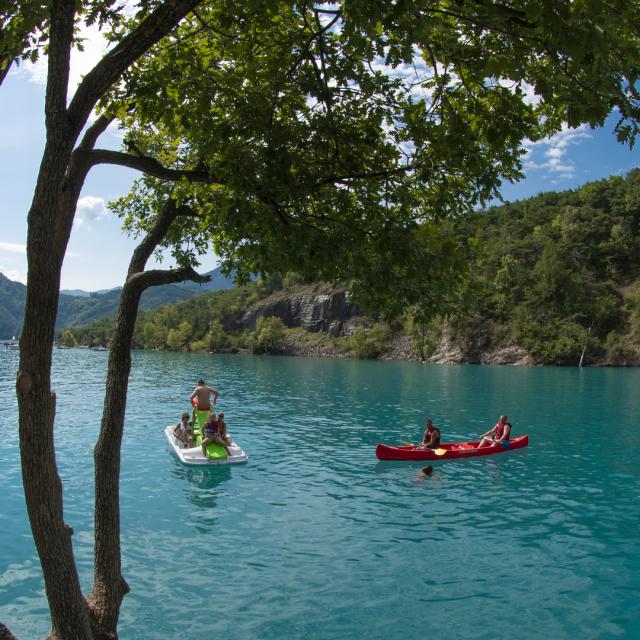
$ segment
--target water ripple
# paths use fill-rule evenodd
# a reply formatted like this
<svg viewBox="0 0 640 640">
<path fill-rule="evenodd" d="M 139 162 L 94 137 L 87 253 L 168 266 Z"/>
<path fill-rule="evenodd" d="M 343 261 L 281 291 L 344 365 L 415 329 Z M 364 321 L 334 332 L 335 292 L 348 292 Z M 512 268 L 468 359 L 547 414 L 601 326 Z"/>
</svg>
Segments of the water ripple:
<svg viewBox="0 0 640 640">
<path fill-rule="evenodd" d="M 414 364 L 216 356 L 134 352 L 123 452 L 121 487 L 124 571 L 132 590 L 124 602 L 120 627 L 121 637 L 209 639 L 216 632 L 232 640 L 295 638 L 342 639 L 359 637 L 409 640 L 428 635 L 448 640 L 629 637 L 640 636 L 640 551 L 637 530 L 640 503 L 638 371 L 427 366 Z M 105 353 L 70 350 L 55 352 L 53 379 L 58 396 L 56 439 L 60 472 L 65 488 L 65 514 L 74 528 L 74 548 L 84 589 L 90 586 L 92 563 L 92 451 L 100 421 L 106 362 Z M 44 636 L 48 628 L 46 602 L 24 508 L 17 442 L 17 409 L 13 392 L 17 352 L 0 353 L 0 618 L 21 637 Z M 162 429 L 188 407 L 188 393 L 200 375 L 219 389 L 231 433 L 251 457 L 245 466 L 209 468 L 185 468 L 168 452 Z M 505 410 L 518 432 L 529 432 L 531 447 L 495 458 L 435 463 L 433 477 L 416 482 L 421 463 L 377 463 L 374 444 L 419 438 L 425 415 L 430 415 L 450 439 L 472 439 Z M 479 625 L 477 616 L 489 606 L 500 613 Z M 616 425 L 616 448 L 599 425 Z"/>
</svg>

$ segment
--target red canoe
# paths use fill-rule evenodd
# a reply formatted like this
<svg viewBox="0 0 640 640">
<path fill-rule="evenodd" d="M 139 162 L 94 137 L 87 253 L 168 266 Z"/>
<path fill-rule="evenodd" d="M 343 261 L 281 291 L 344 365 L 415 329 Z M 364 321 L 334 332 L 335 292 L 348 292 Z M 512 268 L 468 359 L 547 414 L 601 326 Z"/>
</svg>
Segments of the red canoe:
<svg viewBox="0 0 640 640">
<path fill-rule="evenodd" d="M 442 444 L 439 449 L 418 449 L 414 446 L 391 446 L 379 443 L 376 448 L 376 455 L 379 460 L 425 461 L 467 458 L 496 454 L 528 446 L 528 434 L 510 439 L 510 447 L 505 447 L 499 444 L 495 444 L 478 449 L 478 441 Z"/>
</svg>

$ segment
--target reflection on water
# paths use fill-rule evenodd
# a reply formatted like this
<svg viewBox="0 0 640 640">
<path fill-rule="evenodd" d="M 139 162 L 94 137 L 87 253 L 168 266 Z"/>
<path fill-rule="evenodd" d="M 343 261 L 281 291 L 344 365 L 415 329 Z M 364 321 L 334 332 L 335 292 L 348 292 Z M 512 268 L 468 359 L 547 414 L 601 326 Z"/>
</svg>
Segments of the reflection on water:
<svg viewBox="0 0 640 640">
<path fill-rule="evenodd" d="M 199 466 L 187 466 L 182 464 L 177 460 L 175 460 L 175 465 L 171 472 L 173 477 L 186 480 L 194 485 L 199 489 L 213 489 L 219 484 L 230 479 L 231 475 L 230 465 L 208 466 L 203 465 Z"/>
<path fill-rule="evenodd" d="M 175 477 L 186 481 L 192 485 L 191 489 L 188 493 L 188 499 L 194 506 L 206 509 L 213 509 L 217 503 L 217 498 L 221 484 L 231 479 L 231 465 L 189 467 L 182 465 L 179 461 L 175 461 L 176 468 L 172 474 Z"/>
<path fill-rule="evenodd" d="M 124 573 L 131 587 L 122 610 L 120 637 L 210 639 L 216 632 L 231 640 L 297 638 L 378 638 L 408 640 L 429 634 L 442 640 L 503 639 L 640 637 L 640 550 L 636 536 L 640 503 L 639 370 L 589 370 L 446 366 L 328 360 L 135 352 L 122 454 L 121 494 Z M 54 385 L 59 394 L 56 433 L 60 471 L 65 487 L 65 515 L 75 529 L 74 547 L 84 585 L 91 584 L 93 447 L 100 419 L 106 359 L 102 353 L 66 349 L 55 354 Z M 48 631 L 45 600 L 24 509 L 16 442 L 17 413 L 13 389 L 16 361 L 9 353 L 0 355 L 0 616 L 19 637 L 43 637 Z M 184 467 L 167 448 L 163 428 L 177 422 L 198 376 L 221 390 L 220 404 L 235 440 L 251 457 L 245 466 Z M 491 458 L 433 463 L 434 475 L 418 484 L 414 479 L 425 463 L 378 462 L 373 451 L 378 442 L 396 443 L 421 437 L 426 415 L 440 425 L 444 440 L 471 440 L 492 426 L 501 413 L 508 413 L 515 434 L 530 433 L 530 447 Z M 480 626 L 470 612 L 481 611 L 499 602 L 500 616 L 484 617 Z M 612 445 L 610 426 L 623 447 Z"/>
</svg>

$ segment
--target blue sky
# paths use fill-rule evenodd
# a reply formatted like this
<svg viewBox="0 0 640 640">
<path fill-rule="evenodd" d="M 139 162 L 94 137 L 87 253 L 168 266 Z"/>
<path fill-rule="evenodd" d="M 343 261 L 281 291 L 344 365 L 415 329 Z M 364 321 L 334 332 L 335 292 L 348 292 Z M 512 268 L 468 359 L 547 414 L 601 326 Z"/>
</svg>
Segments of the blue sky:
<svg viewBox="0 0 640 640">
<path fill-rule="evenodd" d="M 44 85 L 44 60 L 35 65 L 24 65 L 11 73 L 0 88 L 0 187 L 2 195 L 0 203 L 0 271 L 13 280 L 26 282 L 26 220 L 44 142 L 43 109 Z M 98 166 L 90 174 L 83 189 L 62 273 L 62 288 L 93 291 L 122 285 L 135 241 L 124 236 L 120 228 L 120 221 L 104 207 L 108 201 L 125 194 L 138 174 L 128 169 Z M 603 129 L 592 130 L 587 127 L 564 131 L 545 142 L 529 146 L 525 163 L 526 179 L 517 184 L 504 186 L 503 195 L 506 200 L 514 201 L 544 191 L 574 188 L 587 182 L 627 172 L 640 164 L 640 152 L 618 144 L 611 132 L 616 119 L 612 116 Z M 88 71 L 101 52 L 100 40 L 88 39 L 84 54 L 76 53 L 72 61 L 72 82 Z M 98 147 L 118 148 L 120 143 L 117 131 L 109 131 L 101 138 Z M 206 272 L 216 266 L 215 255 L 203 259 L 201 270 Z"/>
</svg>

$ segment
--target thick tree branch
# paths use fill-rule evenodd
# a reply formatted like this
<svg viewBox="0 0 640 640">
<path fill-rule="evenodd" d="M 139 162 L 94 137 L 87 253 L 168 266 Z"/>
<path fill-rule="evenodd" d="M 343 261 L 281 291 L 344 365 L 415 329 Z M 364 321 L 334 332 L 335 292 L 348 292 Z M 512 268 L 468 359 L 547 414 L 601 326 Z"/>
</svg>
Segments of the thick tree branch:
<svg viewBox="0 0 640 640">
<path fill-rule="evenodd" d="M 331 175 L 322 180 L 322 184 L 327 184 L 342 183 L 347 184 L 353 181 L 367 179 L 387 178 L 396 175 L 407 173 L 417 168 L 417 165 L 413 164 L 409 164 L 404 166 L 395 168 L 369 172 L 353 173 L 338 175 Z"/>
<path fill-rule="evenodd" d="M 78 147 L 79 148 L 85 150 L 92 150 L 100 135 L 106 130 L 110 123 L 114 120 L 114 116 L 108 116 L 102 113 L 96 120 L 86 131 Z"/>
<path fill-rule="evenodd" d="M 51 21 L 48 58 L 48 70 L 45 101 L 45 113 L 47 128 L 63 126 L 62 118 L 66 115 L 66 104 L 68 87 L 70 56 L 73 39 L 75 12 L 75 0 L 54 0 L 51 5 Z"/>
<path fill-rule="evenodd" d="M 202 0 L 168 0 L 161 5 L 115 47 L 103 57 L 99 63 L 86 75 L 77 90 L 68 110 L 69 118 L 76 130 L 80 130 L 98 101 L 104 94 L 122 75 L 128 67 L 172 31 L 175 27 Z"/>
<path fill-rule="evenodd" d="M 142 291 L 150 287 L 165 284 L 182 282 L 188 280 L 200 283 L 204 283 L 210 281 L 210 276 L 198 274 L 192 267 L 188 266 L 172 270 L 150 270 L 133 274 L 127 277 L 127 284 L 133 288 Z"/>
<path fill-rule="evenodd" d="M 7 76 L 11 68 L 13 61 L 6 56 L 0 56 L 0 87 Z"/>
<path fill-rule="evenodd" d="M 76 150 L 72 154 L 63 191 L 69 197 L 74 204 L 74 208 L 87 175 L 92 166 L 89 153 L 93 148 L 98 138 L 106 129 L 114 117 L 101 115 L 87 130 Z M 73 219 L 67 221 L 68 226 L 72 224 Z M 59 227 L 60 221 L 57 221 Z"/>
<path fill-rule="evenodd" d="M 168 198 L 151 229 L 134 251 L 130 264 L 128 272 L 128 276 L 143 271 L 147 261 L 153 252 L 164 238 L 170 226 L 175 219 L 180 216 L 194 216 L 194 211 L 185 206 L 178 207 L 174 199 Z"/>
<path fill-rule="evenodd" d="M 74 213 L 81 190 L 91 166 L 87 152 L 91 150 L 98 138 L 114 118 L 102 115 L 87 129 L 78 148 L 72 152 L 66 178 L 61 193 L 64 209 Z M 56 244 L 62 252 L 66 246 L 71 231 L 74 215 L 56 216 L 55 221 L 54 236 L 56 240 Z"/>
<path fill-rule="evenodd" d="M 174 182 L 183 179 L 193 182 L 208 184 L 225 184 L 220 180 L 214 179 L 207 171 L 169 169 L 165 167 L 155 159 L 147 156 L 137 156 L 122 152 L 103 149 L 95 149 L 88 154 L 88 160 L 91 166 L 102 164 L 112 164 L 122 166 L 141 171 L 146 174 L 160 179 Z"/>
</svg>

